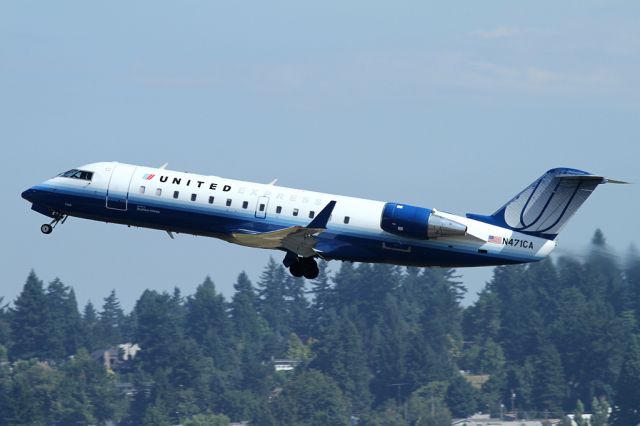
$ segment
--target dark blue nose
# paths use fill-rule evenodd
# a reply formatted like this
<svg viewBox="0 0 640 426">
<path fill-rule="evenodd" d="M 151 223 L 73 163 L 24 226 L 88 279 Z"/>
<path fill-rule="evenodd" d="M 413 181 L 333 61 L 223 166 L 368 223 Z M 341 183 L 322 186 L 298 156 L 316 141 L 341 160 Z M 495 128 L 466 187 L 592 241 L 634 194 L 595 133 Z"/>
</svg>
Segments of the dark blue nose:
<svg viewBox="0 0 640 426">
<path fill-rule="evenodd" d="M 33 197 L 36 191 L 30 188 L 22 192 L 21 197 L 28 201 L 33 201 Z"/>
</svg>

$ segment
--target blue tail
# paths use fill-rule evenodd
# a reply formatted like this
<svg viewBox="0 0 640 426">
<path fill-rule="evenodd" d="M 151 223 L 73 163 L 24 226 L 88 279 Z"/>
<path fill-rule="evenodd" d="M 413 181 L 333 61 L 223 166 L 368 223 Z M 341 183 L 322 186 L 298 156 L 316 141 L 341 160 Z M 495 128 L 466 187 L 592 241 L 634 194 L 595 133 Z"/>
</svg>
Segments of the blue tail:
<svg viewBox="0 0 640 426">
<path fill-rule="evenodd" d="M 491 216 L 485 216 L 474 214 L 466 214 L 469 218 L 514 230 L 520 232 L 548 239 L 554 239 L 565 224 L 590 195 L 599 184 L 607 183 L 607 179 L 601 176 L 596 176 L 584 171 L 568 168 L 551 169 L 508 202 Z"/>
</svg>

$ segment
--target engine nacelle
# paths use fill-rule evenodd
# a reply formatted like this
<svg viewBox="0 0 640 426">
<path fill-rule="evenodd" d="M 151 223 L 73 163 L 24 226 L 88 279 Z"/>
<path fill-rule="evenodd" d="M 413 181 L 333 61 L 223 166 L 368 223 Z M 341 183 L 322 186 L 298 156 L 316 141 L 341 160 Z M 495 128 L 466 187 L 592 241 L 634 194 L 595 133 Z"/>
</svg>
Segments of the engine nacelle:
<svg viewBox="0 0 640 426">
<path fill-rule="evenodd" d="M 467 230 L 466 226 L 462 224 L 443 217 L 438 215 L 436 211 L 431 209 L 395 203 L 386 203 L 383 210 L 381 221 L 381 228 L 386 231 L 394 234 L 412 238 L 427 239 L 433 239 L 441 237 L 460 236 L 464 236 Z"/>
</svg>

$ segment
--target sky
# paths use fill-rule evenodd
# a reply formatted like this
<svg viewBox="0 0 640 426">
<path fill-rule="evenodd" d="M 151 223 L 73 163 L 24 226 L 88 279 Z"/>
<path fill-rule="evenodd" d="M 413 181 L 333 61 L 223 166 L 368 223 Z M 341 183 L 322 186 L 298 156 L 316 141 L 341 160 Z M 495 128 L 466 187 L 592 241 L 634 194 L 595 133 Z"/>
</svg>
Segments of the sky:
<svg viewBox="0 0 640 426">
<path fill-rule="evenodd" d="M 279 185 L 380 200 L 410 203 L 460 214 L 468 212 L 490 214 L 549 168 L 567 166 L 638 183 L 640 148 L 640 1 L 442 2 L 412 1 L 236 2 L 198 1 L 35 2 L 0 1 L 0 176 L 2 196 L 0 247 L 0 296 L 10 302 L 18 296 L 31 268 L 46 283 L 57 277 L 74 288 L 81 308 L 89 299 L 98 307 L 113 288 L 125 309 L 130 310 L 145 288 L 171 292 L 175 286 L 190 295 L 208 274 L 228 298 L 238 274 L 244 269 L 255 283 L 271 254 L 280 261 L 281 253 L 251 249 L 208 238 L 181 235 L 172 241 L 165 233 L 71 218 L 47 237 L 38 230 L 47 218 L 30 210 L 20 192 L 70 168 L 98 161 L 117 161 L 152 166 L 168 163 L 171 169 L 267 183 L 278 177 Z M 640 242 L 637 217 L 640 191 L 637 184 L 600 186 L 558 237 L 558 253 L 583 253 L 597 227 L 602 229 L 612 250 L 624 256 L 631 244 Z M 491 277 L 491 268 L 459 269 L 468 290 L 467 304 Z"/>
</svg>

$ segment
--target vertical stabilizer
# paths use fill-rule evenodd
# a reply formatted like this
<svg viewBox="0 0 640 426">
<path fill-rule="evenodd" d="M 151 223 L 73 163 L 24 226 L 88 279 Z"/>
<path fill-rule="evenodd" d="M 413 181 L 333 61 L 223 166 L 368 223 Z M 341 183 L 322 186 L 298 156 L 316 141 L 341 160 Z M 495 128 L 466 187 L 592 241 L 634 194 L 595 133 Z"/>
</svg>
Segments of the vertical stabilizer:
<svg viewBox="0 0 640 426">
<path fill-rule="evenodd" d="M 548 171 L 508 202 L 491 216 L 484 216 L 473 214 L 466 215 L 470 218 L 512 229 L 512 230 L 549 239 L 554 239 L 563 227 L 599 184 L 608 183 L 627 183 L 620 181 L 612 180 L 583 171 L 569 168 L 556 168 Z"/>
</svg>

